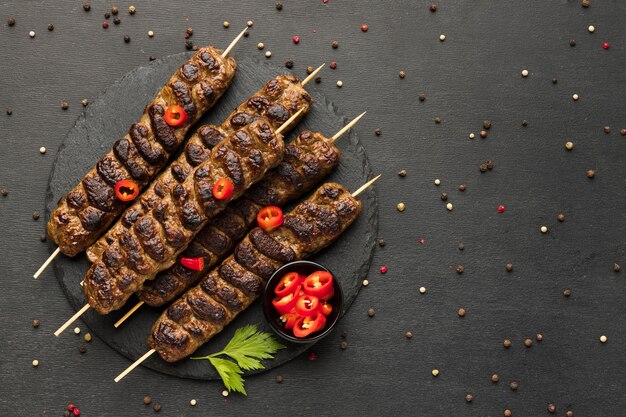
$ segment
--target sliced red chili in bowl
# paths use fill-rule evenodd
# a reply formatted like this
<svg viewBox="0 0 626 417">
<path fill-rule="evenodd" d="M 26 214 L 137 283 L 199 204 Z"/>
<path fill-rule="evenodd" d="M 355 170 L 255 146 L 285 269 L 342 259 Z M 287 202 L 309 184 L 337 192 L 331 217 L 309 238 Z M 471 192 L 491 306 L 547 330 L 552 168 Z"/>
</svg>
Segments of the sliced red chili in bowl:
<svg viewBox="0 0 626 417">
<path fill-rule="evenodd" d="M 324 303 L 320 303 L 319 308 L 320 312 L 326 316 L 328 316 L 332 311 L 332 306 L 331 304 L 327 302 L 322 302 Z"/>
<path fill-rule="evenodd" d="M 318 311 L 312 316 L 304 317 L 299 317 L 296 321 L 293 330 L 294 336 L 301 338 L 307 337 L 307 336 L 324 328 L 326 321 L 326 317 Z"/>
<path fill-rule="evenodd" d="M 272 302 L 273 305 L 280 315 L 285 314 L 291 311 L 294 307 L 297 301 L 297 296 L 291 293 L 283 297 L 276 297 Z"/>
<path fill-rule="evenodd" d="M 299 297 L 295 305 L 296 312 L 303 317 L 307 317 L 315 315 L 319 311 L 319 307 L 320 303 L 318 297 L 306 294 Z"/>
<path fill-rule="evenodd" d="M 317 271 L 308 276 L 304 281 L 303 289 L 306 294 L 312 295 L 318 297 L 320 300 L 325 301 L 331 298 L 334 294 L 334 287 L 332 274 L 325 271 Z"/>
<path fill-rule="evenodd" d="M 294 292 L 298 286 L 302 283 L 303 277 L 296 272 L 291 272 L 284 275 L 281 279 L 277 285 L 274 290 L 276 296 L 281 297 Z"/>
</svg>

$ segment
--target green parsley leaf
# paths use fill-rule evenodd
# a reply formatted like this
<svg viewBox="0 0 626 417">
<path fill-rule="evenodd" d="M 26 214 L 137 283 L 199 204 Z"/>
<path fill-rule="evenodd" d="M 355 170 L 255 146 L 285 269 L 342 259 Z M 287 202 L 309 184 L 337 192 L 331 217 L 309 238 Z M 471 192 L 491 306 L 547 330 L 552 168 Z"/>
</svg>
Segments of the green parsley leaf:
<svg viewBox="0 0 626 417">
<path fill-rule="evenodd" d="M 244 387 L 244 381 L 241 376 L 244 370 L 252 370 L 265 369 L 260 360 L 267 359 L 271 359 L 278 350 L 285 348 L 285 346 L 276 341 L 270 333 L 262 332 L 259 331 L 257 325 L 246 325 L 236 330 L 235 334 L 223 350 L 203 357 L 192 357 L 191 360 L 198 360 L 202 359 L 209 360 L 218 372 L 228 390 L 240 392 L 247 396 Z M 225 355 L 237 362 L 235 363 L 226 359 L 218 358 L 221 355 Z"/>
</svg>

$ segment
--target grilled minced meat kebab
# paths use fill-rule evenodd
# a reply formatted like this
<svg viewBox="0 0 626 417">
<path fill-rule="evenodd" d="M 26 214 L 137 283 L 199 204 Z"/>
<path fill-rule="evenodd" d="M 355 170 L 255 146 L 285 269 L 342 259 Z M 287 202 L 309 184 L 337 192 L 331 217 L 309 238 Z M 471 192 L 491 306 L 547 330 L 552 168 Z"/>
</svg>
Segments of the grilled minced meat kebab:
<svg viewBox="0 0 626 417">
<path fill-rule="evenodd" d="M 115 142 L 112 150 L 105 154 L 72 190 L 60 200 L 57 209 L 52 213 L 47 227 L 49 235 L 59 247 L 60 251 L 67 256 L 74 256 L 86 249 L 106 230 L 125 207 L 125 203 L 116 198 L 114 187 L 119 180 L 133 179 L 140 188 L 145 187 L 158 172 L 167 164 L 168 160 L 182 143 L 190 126 L 194 124 L 204 112 L 211 108 L 228 88 L 235 74 L 237 66 L 234 58 L 221 56 L 222 51 L 212 47 L 206 47 L 201 49 L 188 61 L 181 66 L 146 108 L 139 122 L 132 125 L 127 135 Z M 173 105 L 181 106 L 187 115 L 187 121 L 178 127 L 173 127 L 167 124 L 164 116 L 167 109 Z"/>
<path fill-rule="evenodd" d="M 124 230 L 116 241 L 111 244 L 93 264 L 85 277 L 83 289 L 89 305 L 101 314 L 106 314 L 121 307 L 132 294 L 140 289 L 146 279 L 152 279 L 159 272 L 170 267 L 176 260 L 176 256 L 185 249 L 195 235 L 206 224 L 207 220 L 220 212 L 231 202 L 238 198 L 253 184 L 259 181 L 269 169 L 276 167 L 283 160 L 284 144 L 281 134 L 276 133 L 268 119 L 262 118 L 234 132 L 212 149 L 208 159 L 193 169 L 184 181 L 161 190 L 162 194 L 146 214 L 138 218 L 131 228 Z M 231 197 L 219 200 L 213 194 L 214 185 L 221 179 L 228 179 L 235 188 Z"/>
<path fill-rule="evenodd" d="M 137 219 L 153 207 L 154 203 L 162 197 L 164 190 L 184 181 L 193 168 L 206 161 L 210 154 L 210 150 L 227 136 L 236 130 L 264 116 L 270 122 L 273 128 L 277 128 L 298 111 L 303 109 L 302 116 L 307 112 L 312 102 L 311 98 L 300 83 L 297 77 L 289 75 L 280 75 L 266 83 L 264 87 L 239 106 L 235 110 L 218 129 L 211 125 L 202 125 L 186 144 L 183 152 L 150 186 L 124 213 L 121 218 L 109 231 L 87 250 L 87 255 L 90 261 L 95 261 L 106 249 L 113 242 L 124 232 L 134 224 Z M 295 120 L 283 133 L 297 125 Z"/>
<path fill-rule="evenodd" d="M 191 289 L 164 311 L 152 328 L 148 343 L 166 362 L 174 362 L 187 357 L 218 333 L 240 312 L 246 308 L 259 296 L 266 281 L 276 269 L 288 262 L 305 258 L 329 245 L 358 217 L 362 203 L 356 199 L 341 185 L 334 183 L 325 183 L 310 198 L 302 202 L 286 216 L 282 225 L 272 231 L 266 232 L 259 228 L 254 228 L 235 249 L 234 253 L 201 280 L 199 284 Z"/>
<path fill-rule="evenodd" d="M 154 280 L 146 281 L 142 290 L 137 293 L 139 299 L 151 306 L 161 306 L 173 300 L 194 285 L 216 265 L 231 253 L 235 246 L 255 224 L 257 213 L 265 206 L 281 206 L 292 200 L 298 199 L 329 174 L 338 164 L 340 152 L 332 143 L 333 140 L 319 133 L 304 131 L 290 144 L 285 149 L 285 157 L 279 166 L 266 174 L 262 180 L 246 192 L 243 197 L 229 205 L 222 213 L 210 220 L 181 255 L 174 266 L 158 275 Z M 180 262 L 180 257 L 204 257 L 204 270 L 197 271 L 184 267 Z"/>
</svg>

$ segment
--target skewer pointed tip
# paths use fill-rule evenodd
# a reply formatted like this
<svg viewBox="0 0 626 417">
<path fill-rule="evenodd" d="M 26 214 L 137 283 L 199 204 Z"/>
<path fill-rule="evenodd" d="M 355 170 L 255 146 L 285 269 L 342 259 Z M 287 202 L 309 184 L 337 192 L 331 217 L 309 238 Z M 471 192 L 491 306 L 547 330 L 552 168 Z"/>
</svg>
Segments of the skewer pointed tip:
<svg viewBox="0 0 626 417">
<path fill-rule="evenodd" d="M 365 111 L 358 116 L 350 122 L 345 126 L 330 139 L 332 139 L 331 143 L 335 141 L 353 126 L 368 112 Z"/>
<path fill-rule="evenodd" d="M 56 331 L 53 334 L 57 337 L 62 333 L 75 321 L 86 311 L 90 308 L 90 304 L 86 304 L 77 312 L 66 322 Z"/>
<path fill-rule="evenodd" d="M 222 54 L 222 57 L 227 57 L 230 52 L 236 45 L 244 34 L 248 29 L 247 25 L 231 43 Z"/>
<path fill-rule="evenodd" d="M 295 120 L 299 117 L 304 110 L 304 107 L 294 114 L 284 123 L 275 131 L 276 134 L 280 134 L 283 131 Z"/>
<path fill-rule="evenodd" d="M 60 252 L 60 247 L 57 247 L 57 248 L 37 271 L 33 276 L 34 279 L 38 279 L 38 278 L 43 272 L 47 267 L 55 258 Z"/>
<path fill-rule="evenodd" d="M 325 63 L 322 63 L 321 65 L 310 74 L 302 81 L 301 85 L 304 86 L 314 78 L 317 74 L 325 65 Z"/>
<path fill-rule="evenodd" d="M 366 189 L 379 179 L 382 175 L 381 173 L 380 175 L 379 175 L 372 179 L 362 186 L 356 191 L 352 194 L 352 197 L 356 197 L 360 194 Z"/>
<path fill-rule="evenodd" d="M 139 365 L 144 361 L 156 351 L 155 349 L 151 349 L 148 351 L 138 359 L 121 373 L 113 380 L 117 383 L 122 379 L 135 368 Z"/>
</svg>

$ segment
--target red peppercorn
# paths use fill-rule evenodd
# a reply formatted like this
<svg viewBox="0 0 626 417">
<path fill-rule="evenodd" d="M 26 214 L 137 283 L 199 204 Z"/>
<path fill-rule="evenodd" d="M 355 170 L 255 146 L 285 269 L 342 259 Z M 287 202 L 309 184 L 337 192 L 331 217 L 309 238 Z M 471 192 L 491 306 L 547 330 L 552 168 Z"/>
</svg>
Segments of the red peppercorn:
<svg viewBox="0 0 626 417">
<path fill-rule="evenodd" d="M 107 28 L 109 27 L 109 23 L 106 21 L 104 21 L 102 25 L 102 27 L 106 29 Z"/>
<path fill-rule="evenodd" d="M 323 0 L 324 5 L 325 4 L 328 3 L 328 0 Z"/>
<path fill-rule="evenodd" d="M 367 32 L 369 28 L 367 24 L 362 24 L 361 27 L 361 31 L 363 32 Z"/>
<path fill-rule="evenodd" d="M 79 409 L 78 408 L 74 408 L 73 411 L 72 411 L 75 416 L 80 416 L 81 413 Z"/>
<path fill-rule="evenodd" d="M 505 207 L 502 205 L 501 204 L 498 208 L 498 213 L 503 213 L 505 211 Z"/>
<path fill-rule="evenodd" d="M 419 241 L 420 244 L 425 244 L 426 240 L 424 238 L 420 238 Z"/>
<path fill-rule="evenodd" d="M 381 274 L 385 274 L 388 270 L 389 269 L 385 266 L 382 266 L 380 269 Z"/>
<path fill-rule="evenodd" d="M 337 65 L 336 61 L 331 61 L 330 66 L 331 69 L 336 69 Z"/>
<path fill-rule="evenodd" d="M 604 49 L 609 49 L 610 47 L 610 46 L 609 42 L 603 42 L 602 46 L 603 46 Z"/>
<path fill-rule="evenodd" d="M 293 37 L 293 40 L 294 44 L 298 44 L 300 41 L 300 37 L 296 35 L 296 36 Z"/>
<path fill-rule="evenodd" d="M 76 408 L 74 404 L 73 403 L 69 403 L 71 404 L 68 404 L 67 408 L 69 411 L 73 411 Z"/>
<path fill-rule="evenodd" d="M 316 358 L 316 356 L 314 352 L 310 352 L 309 356 L 308 357 L 310 361 L 314 361 Z"/>
</svg>

